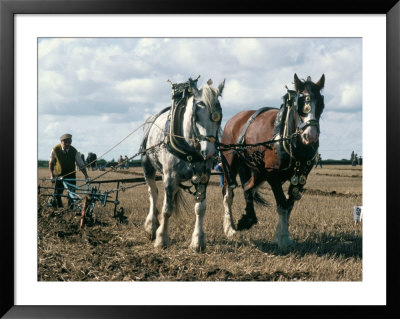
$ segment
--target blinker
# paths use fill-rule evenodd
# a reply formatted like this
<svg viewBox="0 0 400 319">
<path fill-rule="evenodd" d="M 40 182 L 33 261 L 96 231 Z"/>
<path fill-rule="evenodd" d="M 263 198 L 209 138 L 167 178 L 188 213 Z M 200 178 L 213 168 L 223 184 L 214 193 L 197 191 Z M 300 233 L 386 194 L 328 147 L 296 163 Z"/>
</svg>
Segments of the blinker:
<svg viewBox="0 0 400 319">
<path fill-rule="evenodd" d="M 310 103 L 306 103 L 304 106 L 303 111 L 305 113 L 309 113 L 311 111 L 311 107 Z"/>
<path fill-rule="evenodd" d="M 211 115 L 211 117 L 212 121 L 217 122 L 219 122 L 221 119 L 221 114 L 217 112 L 213 112 Z"/>
<path fill-rule="evenodd" d="M 205 174 L 202 174 L 200 178 L 200 183 L 204 184 L 208 183 L 209 180 L 209 176 Z"/>
</svg>

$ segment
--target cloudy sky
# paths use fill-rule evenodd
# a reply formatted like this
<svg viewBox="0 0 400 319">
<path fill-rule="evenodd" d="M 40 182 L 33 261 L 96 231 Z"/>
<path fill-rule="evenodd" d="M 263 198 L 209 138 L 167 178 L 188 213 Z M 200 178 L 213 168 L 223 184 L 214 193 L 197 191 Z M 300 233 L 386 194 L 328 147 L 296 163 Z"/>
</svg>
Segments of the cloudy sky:
<svg viewBox="0 0 400 319">
<path fill-rule="evenodd" d="M 310 75 L 315 83 L 324 73 L 326 78 L 323 94 L 325 98 L 325 109 L 321 119 L 320 153 L 323 159 L 349 159 L 352 151 L 362 156 L 362 38 L 40 38 L 38 44 L 38 158 L 47 160 L 52 147 L 59 142 L 59 137 L 65 133 L 73 134 L 73 145 L 87 157 L 88 152 L 93 152 L 107 160 L 116 159 L 121 155 L 133 156 L 138 151 L 142 135 L 142 129 L 130 135 L 137 128 L 151 115 L 169 105 L 171 93 L 168 79 L 174 82 L 182 82 L 200 75 L 199 86 L 211 78 L 216 86 L 225 78 L 226 82 L 221 102 L 223 110 L 223 124 L 236 113 L 245 109 L 257 109 L 264 106 L 280 107 L 286 85 L 293 90 L 293 73 L 304 79 Z"/>
</svg>

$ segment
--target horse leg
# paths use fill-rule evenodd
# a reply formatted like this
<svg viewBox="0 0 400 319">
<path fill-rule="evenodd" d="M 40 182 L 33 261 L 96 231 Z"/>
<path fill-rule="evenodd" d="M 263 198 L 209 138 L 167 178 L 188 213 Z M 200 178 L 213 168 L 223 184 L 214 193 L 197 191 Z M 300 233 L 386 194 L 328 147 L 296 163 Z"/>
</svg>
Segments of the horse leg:
<svg viewBox="0 0 400 319">
<path fill-rule="evenodd" d="M 231 238 L 236 232 L 234 225 L 232 214 L 232 204 L 234 195 L 233 190 L 233 188 L 229 187 L 225 182 L 225 185 L 223 191 L 223 196 L 224 214 L 223 227 L 225 235 L 229 238 Z"/>
<path fill-rule="evenodd" d="M 255 212 L 254 207 L 255 180 L 255 177 L 253 172 L 250 168 L 245 165 L 240 165 L 239 174 L 243 188 L 246 205 L 245 210 L 245 214 L 243 214 L 237 225 L 237 230 L 244 230 L 249 229 L 258 222 Z"/>
<path fill-rule="evenodd" d="M 283 191 L 282 187 L 280 183 L 272 183 L 271 185 L 275 198 L 277 206 L 277 210 L 279 218 L 275 234 L 274 240 L 278 245 L 279 249 L 286 249 L 293 244 L 292 240 L 290 239 L 289 232 L 289 219 L 294 203 L 291 199 L 287 199 Z"/>
<path fill-rule="evenodd" d="M 239 230 L 244 230 L 249 229 L 255 224 L 258 222 L 255 212 L 254 207 L 253 197 L 254 193 L 254 189 L 249 189 L 244 191 L 244 195 L 246 203 L 245 211 L 246 213 L 242 215 L 242 216 L 238 223 L 237 228 Z"/>
<path fill-rule="evenodd" d="M 229 178 L 230 182 L 225 174 L 225 179 L 224 186 L 222 190 L 224 210 L 224 214 L 223 227 L 225 235 L 229 238 L 233 237 L 236 232 L 233 220 L 232 211 L 232 206 L 234 194 L 234 190 L 236 183 L 238 157 L 231 155 L 227 157 L 228 161 L 227 160 L 229 171 Z"/>
<path fill-rule="evenodd" d="M 203 229 L 203 221 L 206 209 L 206 199 L 203 199 L 202 201 L 195 204 L 195 212 L 196 218 L 195 225 L 190 246 L 193 250 L 197 252 L 206 250 L 205 249 L 205 237 Z"/>
<path fill-rule="evenodd" d="M 159 224 L 158 217 L 159 213 L 156 206 L 158 195 L 158 189 L 156 185 L 155 179 L 154 177 L 152 178 L 146 178 L 146 179 L 148 186 L 148 190 L 150 203 L 150 207 L 149 212 L 146 218 L 144 226 L 146 231 L 149 235 L 151 240 L 154 240 L 155 238 L 156 231 L 159 226 Z"/>
<path fill-rule="evenodd" d="M 164 200 L 162 211 L 160 215 L 160 224 L 156 232 L 156 237 L 155 241 L 154 246 L 164 248 L 168 246 L 169 237 L 168 236 L 168 223 L 169 219 L 172 214 L 173 210 L 173 199 L 176 192 L 176 187 L 174 187 L 170 181 L 172 181 L 171 177 L 165 176 L 166 183 L 164 182 L 165 191 Z"/>
<path fill-rule="evenodd" d="M 148 233 L 151 240 L 154 240 L 156 231 L 159 225 L 158 217 L 159 213 L 156 206 L 157 202 L 158 194 L 158 189 L 156 185 L 155 179 L 156 171 L 151 162 L 147 154 L 144 154 L 141 159 L 142 165 L 144 172 L 145 179 L 148 186 L 148 189 L 150 205 L 149 212 L 146 218 L 144 225 L 145 231 Z"/>
</svg>

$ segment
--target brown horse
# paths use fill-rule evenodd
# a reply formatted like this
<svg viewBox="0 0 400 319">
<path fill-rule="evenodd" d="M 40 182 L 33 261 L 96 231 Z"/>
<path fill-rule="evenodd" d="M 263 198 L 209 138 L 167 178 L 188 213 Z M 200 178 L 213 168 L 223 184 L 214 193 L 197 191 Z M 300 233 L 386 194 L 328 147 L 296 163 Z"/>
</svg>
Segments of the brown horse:
<svg viewBox="0 0 400 319">
<path fill-rule="evenodd" d="M 319 144 L 319 120 L 324 107 L 324 100 L 320 92 L 324 85 L 325 79 L 324 74 L 317 83 L 313 83 L 309 76 L 306 81 L 301 81 L 295 73 L 294 77 L 295 91 L 289 90 L 283 98 L 283 103 L 280 109 L 272 108 L 263 108 L 257 111 L 242 111 L 231 118 L 227 123 L 222 134 L 220 148 L 224 166 L 225 178 L 223 197 L 225 213 L 224 218 L 224 232 L 229 237 L 233 236 L 237 230 L 249 229 L 253 225 L 257 223 L 253 202 L 267 204 L 257 193 L 257 188 L 265 181 L 270 184 L 276 201 L 279 218 L 275 235 L 275 241 L 279 247 L 284 249 L 292 244 L 289 234 L 289 217 L 295 201 L 299 199 L 308 175 L 312 168 Z M 237 185 L 235 180 L 238 173 L 240 178 L 246 203 L 245 211 L 235 228 L 232 216 L 233 190 Z M 285 195 L 282 186 L 286 181 L 290 181 L 288 196 Z"/>
</svg>

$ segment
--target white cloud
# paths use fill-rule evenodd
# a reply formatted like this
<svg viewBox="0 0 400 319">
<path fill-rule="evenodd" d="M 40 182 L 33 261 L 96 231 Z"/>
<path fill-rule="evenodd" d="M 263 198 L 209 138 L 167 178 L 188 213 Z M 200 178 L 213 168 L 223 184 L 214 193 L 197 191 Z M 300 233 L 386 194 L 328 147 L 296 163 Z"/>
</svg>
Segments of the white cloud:
<svg viewBox="0 0 400 319">
<path fill-rule="evenodd" d="M 51 135 L 73 129 L 90 142 L 94 125 L 98 136 L 106 135 L 116 140 L 124 134 L 124 128 L 133 122 L 142 122 L 149 116 L 169 105 L 171 93 L 167 78 L 176 83 L 201 74 L 199 86 L 212 77 L 215 86 L 225 78 L 226 82 L 222 102 L 224 122 L 240 110 L 265 106 L 280 107 L 281 98 L 286 92 L 285 85 L 292 89 L 294 72 L 302 79 L 310 75 L 316 82 L 324 72 L 326 77 L 325 94 L 326 112 L 341 111 L 348 113 L 360 112 L 362 105 L 362 39 L 334 38 L 191 38 L 104 38 L 50 39 L 39 40 L 39 144 L 48 139 L 55 140 Z M 327 130 L 336 136 L 346 121 L 331 118 L 333 128 L 327 123 Z M 40 147 L 39 156 L 47 158 L 49 152 Z M 361 122 L 353 129 L 361 131 Z M 349 134 L 350 141 L 356 140 Z"/>
<path fill-rule="evenodd" d="M 348 113 L 325 110 L 320 123 L 321 130 L 320 143 L 320 152 L 323 156 L 324 159 L 349 159 L 350 155 L 353 150 L 358 154 L 362 154 L 362 132 L 361 128 L 362 124 L 362 112 Z"/>
<path fill-rule="evenodd" d="M 39 48 L 38 53 L 39 60 L 44 58 L 47 55 L 53 54 L 54 52 L 59 50 L 59 49 L 65 45 L 71 45 L 74 41 L 75 43 L 76 39 L 68 38 L 45 38 L 47 39 L 42 39 L 39 44 Z"/>
<path fill-rule="evenodd" d="M 62 75 L 58 72 L 54 71 L 40 71 L 39 74 L 39 88 L 45 88 L 45 89 L 54 91 L 60 88 L 64 85 L 64 79 Z"/>
<path fill-rule="evenodd" d="M 245 38 L 243 39 L 234 40 L 232 44 L 231 49 L 233 54 L 243 66 L 249 66 L 253 67 L 257 65 L 263 57 L 263 51 L 258 39 L 250 38 Z"/>
<path fill-rule="evenodd" d="M 152 79 L 132 79 L 131 80 L 123 81 L 117 84 L 116 87 L 121 93 L 130 93 L 143 94 L 143 92 L 147 92 L 152 90 L 155 86 Z"/>
<path fill-rule="evenodd" d="M 162 45 L 158 39 L 146 38 L 144 38 L 139 40 L 138 44 L 134 51 L 135 54 L 140 57 L 147 56 L 155 54 L 157 50 L 159 50 L 161 45 Z"/>
<path fill-rule="evenodd" d="M 360 100 L 362 96 L 361 95 L 361 91 L 358 86 L 352 85 L 354 86 L 349 85 L 345 85 L 342 92 L 341 100 L 341 104 L 345 107 L 351 107 L 357 104 Z"/>
</svg>

